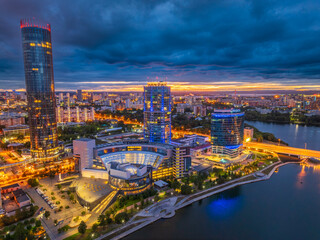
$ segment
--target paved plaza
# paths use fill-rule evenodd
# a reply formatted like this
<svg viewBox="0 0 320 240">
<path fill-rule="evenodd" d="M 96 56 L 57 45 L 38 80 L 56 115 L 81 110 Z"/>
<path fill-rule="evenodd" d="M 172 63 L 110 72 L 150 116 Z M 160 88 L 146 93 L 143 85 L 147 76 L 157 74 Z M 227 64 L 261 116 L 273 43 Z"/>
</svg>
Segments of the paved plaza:
<svg viewBox="0 0 320 240">
<path fill-rule="evenodd" d="M 112 192 L 112 190 L 107 184 L 106 180 L 101 179 L 89 178 L 85 178 L 81 177 L 73 181 L 73 182 L 70 186 L 70 188 L 75 188 L 78 196 L 83 199 L 88 203 L 92 203 L 105 196 L 106 196 Z"/>
</svg>

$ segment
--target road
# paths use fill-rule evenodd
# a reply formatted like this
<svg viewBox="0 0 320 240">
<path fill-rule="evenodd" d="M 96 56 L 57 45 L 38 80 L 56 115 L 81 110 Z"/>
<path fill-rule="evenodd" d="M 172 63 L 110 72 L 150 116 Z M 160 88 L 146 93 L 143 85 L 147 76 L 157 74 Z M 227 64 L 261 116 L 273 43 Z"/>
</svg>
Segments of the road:
<svg viewBox="0 0 320 240">
<path fill-rule="evenodd" d="M 264 143 L 251 142 L 247 142 L 246 144 L 245 142 L 245 147 L 251 148 L 260 149 L 264 150 L 278 153 L 294 155 L 298 155 L 308 157 L 320 158 L 320 151 L 305 149 L 291 147 L 279 145 L 276 145 Z"/>
</svg>

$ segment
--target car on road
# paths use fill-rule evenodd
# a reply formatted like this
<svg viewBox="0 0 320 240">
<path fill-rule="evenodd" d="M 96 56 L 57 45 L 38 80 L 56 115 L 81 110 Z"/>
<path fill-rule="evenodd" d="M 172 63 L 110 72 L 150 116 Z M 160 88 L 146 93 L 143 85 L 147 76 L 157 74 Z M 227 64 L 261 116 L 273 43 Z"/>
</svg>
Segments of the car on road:
<svg viewBox="0 0 320 240">
<path fill-rule="evenodd" d="M 42 207 L 41 207 L 38 212 L 38 214 L 40 214 L 44 211 L 46 210 Z"/>
</svg>

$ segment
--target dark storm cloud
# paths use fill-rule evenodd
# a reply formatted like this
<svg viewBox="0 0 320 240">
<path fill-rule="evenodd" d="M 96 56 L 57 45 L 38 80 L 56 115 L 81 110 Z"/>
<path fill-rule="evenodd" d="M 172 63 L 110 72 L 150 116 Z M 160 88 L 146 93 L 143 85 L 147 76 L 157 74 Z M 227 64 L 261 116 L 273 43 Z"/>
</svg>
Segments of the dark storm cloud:
<svg viewBox="0 0 320 240">
<path fill-rule="evenodd" d="M 297 79 L 302 79 L 307 84 L 317 84 L 320 76 L 320 49 L 319 45 L 320 29 L 320 1 L 288 0 L 283 1 L 267 0 L 257 0 L 185 1 L 157 1 L 153 0 L 137 1 L 67 1 L 63 0 L 49 1 L 0 0 L 0 88 L 24 88 L 24 81 L 19 20 L 26 17 L 37 17 L 52 24 L 52 34 L 55 77 L 57 88 L 93 87 L 85 82 L 96 81 L 116 81 L 145 82 L 147 77 L 166 76 L 170 81 L 187 82 L 217 82 L 221 81 L 264 82 L 284 82 L 297 84 Z M 74 81 L 80 84 L 75 86 Z"/>
</svg>

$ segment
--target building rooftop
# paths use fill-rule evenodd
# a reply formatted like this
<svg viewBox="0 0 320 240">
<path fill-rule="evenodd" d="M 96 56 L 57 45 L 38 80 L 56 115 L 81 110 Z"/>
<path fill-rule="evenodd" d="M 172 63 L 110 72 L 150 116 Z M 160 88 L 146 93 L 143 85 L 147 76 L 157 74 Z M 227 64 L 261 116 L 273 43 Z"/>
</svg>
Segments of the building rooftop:
<svg viewBox="0 0 320 240">
<path fill-rule="evenodd" d="M 19 190 L 16 190 L 12 192 L 16 198 L 21 196 L 25 194 L 25 192 L 21 189 L 17 189 Z"/>
<path fill-rule="evenodd" d="M 154 182 L 154 186 L 155 185 L 160 188 L 162 188 L 168 186 L 168 183 L 162 180 L 157 180 L 159 181 Z"/>
<path fill-rule="evenodd" d="M 88 142 L 94 140 L 96 139 L 83 138 L 80 138 L 78 139 L 73 140 L 76 141 L 81 141 Z"/>
<path fill-rule="evenodd" d="M 167 83 L 165 82 L 160 81 L 156 82 L 148 82 L 147 86 L 167 86 Z"/>
<path fill-rule="evenodd" d="M 212 112 L 212 117 L 219 118 L 231 117 L 240 116 L 244 116 L 244 112 L 241 112 L 240 109 L 215 109 L 213 113 Z"/>
<path fill-rule="evenodd" d="M 31 18 L 27 19 L 22 19 L 20 22 L 20 28 L 31 27 L 41 28 L 46 30 L 51 31 L 51 27 L 50 24 L 46 23 L 34 18 Z"/>
<path fill-rule="evenodd" d="M 12 192 L 12 193 L 19 204 L 20 203 L 27 201 L 30 201 L 30 199 L 28 195 L 21 189 L 19 189 Z"/>
<path fill-rule="evenodd" d="M 198 146 L 197 146 L 191 149 L 195 150 L 204 149 L 210 147 L 211 147 L 211 143 L 205 143 L 205 144 Z"/>
<path fill-rule="evenodd" d="M 14 184 L 2 187 L 2 190 L 4 190 L 12 188 L 20 187 L 21 186 L 17 183 Z"/>
<path fill-rule="evenodd" d="M 126 140 L 128 141 L 124 141 L 113 143 L 106 143 L 97 145 L 97 149 L 108 147 L 116 146 L 127 145 L 145 145 L 156 146 L 160 146 L 164 147 L 171 148 L 171 145 L 169 144 L 163 143 L 159 143 L 151 142 L 144 140 Z"/>
<path fill-rule="evenodd" d="M 3 131 L 7 131 L 21 129 L 29 129 L 29 126 L 28 125 L 18 124 L 20 125 L 15 125 L 9 126 L 3 129 Z"/>
</svg>

